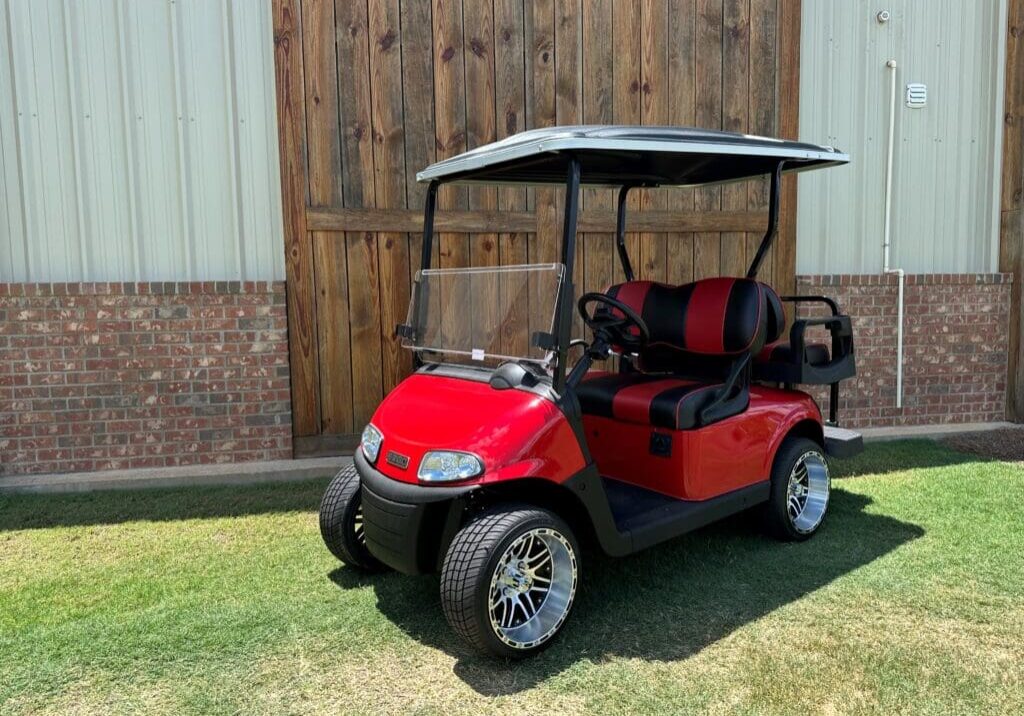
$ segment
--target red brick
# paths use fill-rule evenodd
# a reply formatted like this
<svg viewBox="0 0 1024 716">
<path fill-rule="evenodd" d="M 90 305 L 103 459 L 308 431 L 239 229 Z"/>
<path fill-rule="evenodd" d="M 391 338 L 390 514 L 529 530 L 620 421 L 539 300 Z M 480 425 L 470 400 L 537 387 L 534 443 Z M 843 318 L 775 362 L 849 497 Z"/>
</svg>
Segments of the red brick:
<svg viewBox="0 0 1024 716">
<path fill-rule="evenodd" d="M 291 432 L 283 282 L 196 282 L 192 283 L 153 283 L 0 284 L 0 445 L 0 474 L 61 472 L 290 458 Z M 271 425 L 246 426 L 247 415 Z"/>
</svg>

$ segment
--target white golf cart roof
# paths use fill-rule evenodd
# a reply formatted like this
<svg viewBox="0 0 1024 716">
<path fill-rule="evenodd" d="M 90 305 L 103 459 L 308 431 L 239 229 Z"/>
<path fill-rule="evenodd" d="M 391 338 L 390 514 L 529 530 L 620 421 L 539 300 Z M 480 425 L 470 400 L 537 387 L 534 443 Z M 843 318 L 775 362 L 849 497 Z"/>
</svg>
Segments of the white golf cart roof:
<svg viewBox="0 0 1024 716">
<path fill-rule="evenodd" d="M 575 157 L 580 163 L 580 184 L 616 186 L 702 185 L 743 180 L 774 172 L 779 162 L 785 162 L 784 171 L 789 172 L 839 165 L 849 162 L 849 156 L 831 147 L 758 136 L 693 128 L 657 126 L 592 126 L 551 127 L 526 131 L 431 165 L 416 175 L 419 181 L 495 183 L 561 184 L 565 182 L 569 156 Z"/>
</svg>

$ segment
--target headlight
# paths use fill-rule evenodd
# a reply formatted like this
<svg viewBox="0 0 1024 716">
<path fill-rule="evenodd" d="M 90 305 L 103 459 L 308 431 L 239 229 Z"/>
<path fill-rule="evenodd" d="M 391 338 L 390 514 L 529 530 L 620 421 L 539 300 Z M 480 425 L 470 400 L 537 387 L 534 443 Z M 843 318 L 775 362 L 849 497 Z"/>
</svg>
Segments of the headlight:
<svg viewBox="0 0 1024 716">
<path fill-rule="evenodd" d="M 372 424 L 368 424 L 362 433 L 361 440 L 361 445 L 364 455 L 371 464 L 375 462 L 379 454 L 383 439 L 382 434 Z"/>
<path fill-rule="evenodd" d="M 467 479 L 483 473 L 483 465 L 479 458 L 472 454 L 468 453 L 452 451 L 432 451 L 425 454 L 418 469 L 418 478 L 423 481 L 430 482 L 440 482 Z"/>
</svg>

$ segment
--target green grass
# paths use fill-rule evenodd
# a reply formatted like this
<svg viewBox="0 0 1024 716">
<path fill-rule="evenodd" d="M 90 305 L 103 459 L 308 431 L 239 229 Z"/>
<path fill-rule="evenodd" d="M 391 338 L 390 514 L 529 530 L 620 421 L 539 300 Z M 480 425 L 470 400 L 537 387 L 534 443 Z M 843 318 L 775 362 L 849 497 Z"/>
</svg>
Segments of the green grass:
<svg viewBox="0 0 1024 716">
<path fill-rule="evenodd" d="M 625 560 L 589 556 L 577 609 L 563 637 L 549 651 L 526 663 L 507 665 L 475 657 L 454 640 L 439 612 L 436 577 L 363 577 L 334 561 L 320 543 L 315 512 L 324 483 L 78 495 L 0 497 L 0 713 L 245 712 L 555 713 L 1022 713 L 1024 701 L 1024 469 L 958 454 L 928 441 L 874 445 L 859 460 L 835 465 L 836 472 L 857 477 L 835 482 L 830 518 L 817 538 L 796 546 L 763 539 L 749 519 L 736 518 Z"/>
</svg>

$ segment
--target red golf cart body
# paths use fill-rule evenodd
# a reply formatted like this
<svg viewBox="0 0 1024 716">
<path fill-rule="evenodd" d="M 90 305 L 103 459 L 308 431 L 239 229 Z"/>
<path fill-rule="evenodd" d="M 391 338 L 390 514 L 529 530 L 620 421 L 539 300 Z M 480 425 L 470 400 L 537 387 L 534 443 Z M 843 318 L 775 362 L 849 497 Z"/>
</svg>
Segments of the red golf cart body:
<svg viewBox="0 0 1024 716">
<path fill-rule="evenodd" d="M 416 370 L 384 399 L 370 422 L 382 439 L 374 459 L 361 447 L 354 456 L 362 491 L 366 545 L 373 556 L 394 569 L 412 574 L 437 570 L 454 535 L 469 517 L 493 503 L 521 502 L 549 509 L 610 555 L 625 555 L 768 500 L 775 451 L 789 435 L 808 438 L 833 455 L 853 454 L 860 446 L 859 435 L 836 429 L 838 382 L 854 373 L 852 334 L 849 319 L 825 297 L 791 297 L 827 303 L 832 317 L 794 321 L 786 341 L 782 301 L 771 287 L 757 280 L 757 270 L 776 233 L 781 173 L 843 164 L 849 159 L 832 148 L 721 132 L 661 127 L 561 127 L 528 132 L 431 166 L 418 177 L 430 183 L 425 211 L 422 261 L 407 322 L 396 330 L 415 355 Z M 772 178 L 767 232 L 746 277 L 708 279 L 677 287 L 635 280 L 625 245 L 625 199 L 631 188 L 707 184 L 744 180 L 765 175 Z M 557 264 L 486 269 L 430 269 L 437 187 L 452 182 L 558 184 L 566 186 L 561 258 Z M 604 294 L 643 317 L 650 341 L 631 353 L 594 337 L 572 361 L 576 292 L 572 282 L 580 185 L 619 187 L 617 250 L 625 280 Z M 419 475 L 429 452 L 475 455 L 482 470 L 471 477 L 434 482 Z M 550 306 L 515 351 L 509 348 L 517 304 Z M 792 387 L 800 382 L 832 385 L 828 426 L 811 396 Z M 806 341 L 804 331 L 820 325 L 831 335 L 831 346 Z M 617 369 L 591 370 L 609 352 L 620 353 Z M 545 281 L 553 290 L 538 299 Z"/>
</svg>

